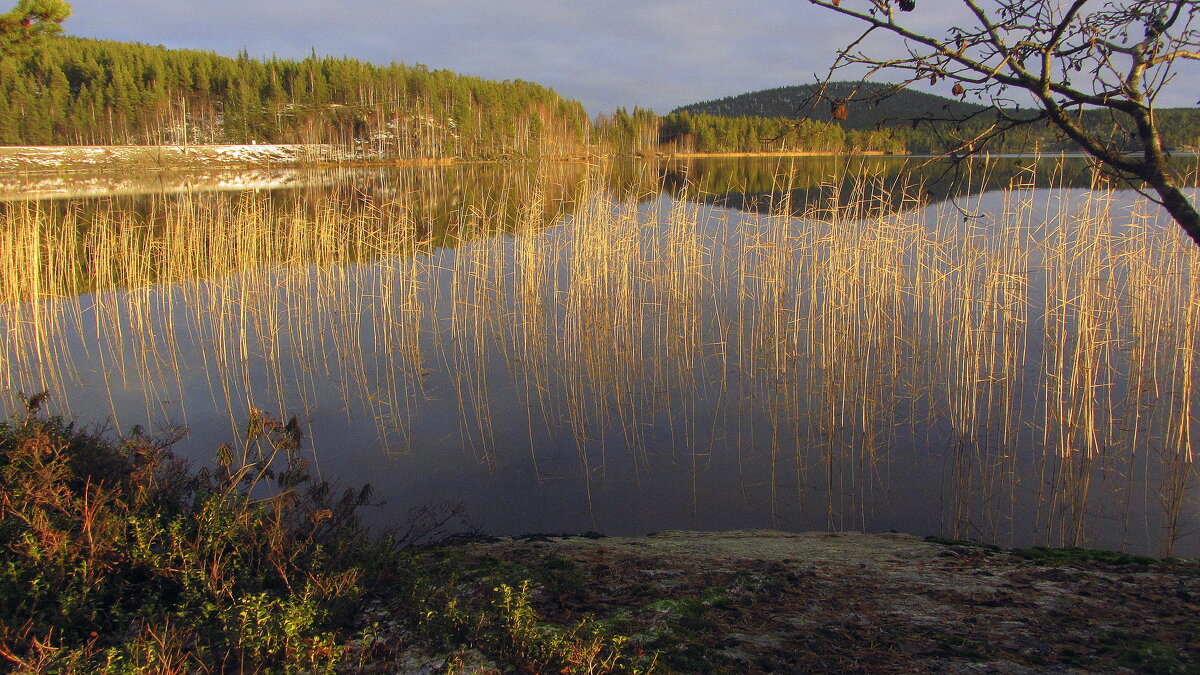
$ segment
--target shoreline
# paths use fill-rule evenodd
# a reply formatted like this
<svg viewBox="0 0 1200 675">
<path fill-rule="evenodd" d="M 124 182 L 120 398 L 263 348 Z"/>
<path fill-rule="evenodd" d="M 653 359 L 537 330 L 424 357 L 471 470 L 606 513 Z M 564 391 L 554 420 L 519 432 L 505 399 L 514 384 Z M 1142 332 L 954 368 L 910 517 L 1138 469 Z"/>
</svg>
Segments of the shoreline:
<svg viewBox="0 0 1200 675">
<path fill-rule="evenodd" d="M 0 146 L 0 174 L 25 174 L 70 173 L 118 169 L 130 171 L 155 172 L 239 169 L 302 169 L 336 167 L 434 167 L 467 164 L 519 161 L 588 161 L 590 157 L 505 158 L 491 159 L 444 157 L 406 158 L 386 158 L 355 153 L 353 149 L 327 144 L 215 144 L 208 145 L 44 146 Z"/>
<path fill-rule="evenodd" d="M 1160 560 L 1104 551 L 1069 548 L 1006 549 L 977 543 L 891 533 L 747 531 L 717 532 L 667 531 L 639 537 L 529 535 L 467 538 L 424 548 L 416 557 L 417 573 L 453 577 L 466 597 L 487 597 L 494 586 L 529 580 L 531 608 L 549 625 L 568 625 L 584 620 L 611 627 L 674 672 L 936 672 L 965 673 L 1108 672 L 1132 667 L 1140 672 L 1184 672 L 1200 663 L 1200 649 L 1189 633 L 1200 591 L 1197 561 Z M 436 672 L 456 658 L 472 662 L 482 673 L 499 666 L 480 653 L 407 652 L 411 672 Z M 381 620 L 395 613 L 384 603 L 366 610 L 363 621 Z M 404 640 L 400 633 L 379 636 L 383 645 Z"/>
<path fill-rule="evenodd" d="M 495 164 L 513 162 L 592 162 L 598 160 L 685 161 L 695 159 L 719 159 L 860 158 L 935 159 L 931 154 L 897 154 L 869 150 L 849 152 L 805 151 L 756 152 L 647 152 L 628 154 L 595 154 L 578 156 L 542 157 L 463 158 L 453 157 L 385 158 L 357 152 L 353 149 L 331 144 L 253 144 L 172 145 L 119 145 L 0 146 L 0 177 L 76 174 L 117 170 L 129 172 L 154 173 L 203 171 L 391 167 L 438 167 L 475 164 Z M 1045 155 L 1017 153 L 1001 153 L 989 157 L 1051 158 L 1084 156 L 1073 153 Z"/>
<path fill-rule="evenodd" d="M 786 151 L 782 152 L 726 152 L 704 153 L 695 152 L 691 153 L 666 153 L 654 155 L 654 157 L 669 159 L 719 158 L 773 158 L 806 157 L 886 157 L 904 158 L 912 157 L 917 155 L 895 154 L 878 151 L 830 152 L 804 151 Z"/>
<path fill-rule="evenodd" d="M 1156 558 L 1077 548 L 1006 549 L 979 543 L 893 533 L 736 531 L 666 531 L 638 537 L 528 535 L 490 538 L 467 528 L 467 535 L 443 537 L 470 525 L 460 507 L 448 503 L 415 509 L 389 532 L 373 534 L 361 526 L 355 510 L 371 502 L 367 489 L 350 488 L 343 497 L 295 458 L 302 430 L 254 410 L 247 426 L 246 448 L 288 448 L 287 482 L 266 484 L 265 469 L 285 470 L 274 454 L 235 464 L 230 448 L 216 471 L 196 470 L 170 453 L 170 440 L 80 431 L 75 422 L 39 413 L 45 394 L 36 394 L 0 430 L 0 455 L 12 496 L 0 505 L 11 544 L 0 551 L 6 585 L 24 591 L 0 596 L 0 660 L 49 664 L 37 672 L 124 672 L 123 663 L 177 663 L 177 672 L 223 672 L 232 663 L 254 672 L 396 673 L 434 675 L 522 672 L 656 673 L 911 672 L 1030 674 L 1048 672 L 1196 672 L 1200 664 L 1196 614 L 1200 609 L 1200 561 Z"/>
<path fill-rule="evenodd" d="M 423 168 L 533 162 L 594 162 L 600 160 L 629 160 L 651 162 L 685 161 L 690 159 L 748 157 L 756 158 L 787 157 L 855 156 L 823 153 L 707 153 L 648 156 L 610 156 L 484 159 L 443 157 L 388 160 L 356 157 L 340 146 L 292 144 L 226 144 L 218 145 L 39 146 L 0 146 L 0 201 L 131 194 L 147 191 L 184 192 L 197 189 L 217 191 L 307 186 L 323 182 L 319 172 L 330 169 Z"/>
<path fill-rule="evenodd" d="M 69 173 L 115 170 L 159 172 L 193 170 L 298 168 L 387 166 L 392 167 L 433 167 L 463 164 L 499 163 L 513 161 L 593 161 L 597 156 L 567 157 L 479 159 L 450 157 L 389 159 L 355 154 L 352 149 L 328 144 L 214 144 L 209 145 L 15 146 L 0 146 L 0 174 L 22 174 Z M 788 151 L 782 152 L 660 153 L 627 155 L 631 158 L 649 160 L 676 160 L 718 158 L 860 157 L 908 157 L 875 151 L 839 152 Z"/>
<path fill-rule="evenodd" d="M 321 144 L 217 144 L 211 145 L 34 146 L 0 146 L 0 173 L 26 173 L 31 174 L 81 172 L 101 170 L 155 171 L 292 168 L 315 168 L 331 166 L 442 166 L 456 163 L 455 158 L 425 158 L 385 160 L 352 156 L 348 149 L 337 146 Z"/>
</svg>

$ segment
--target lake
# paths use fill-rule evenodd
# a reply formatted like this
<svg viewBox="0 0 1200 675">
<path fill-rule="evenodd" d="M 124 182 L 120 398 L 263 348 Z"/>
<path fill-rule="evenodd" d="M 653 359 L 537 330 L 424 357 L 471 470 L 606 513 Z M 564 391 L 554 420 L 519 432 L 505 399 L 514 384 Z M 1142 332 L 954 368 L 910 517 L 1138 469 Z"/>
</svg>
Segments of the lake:
<svg viewBox="0 0 1200 675">
<path fill-rule="evenodd" d="M 460 502 L 483 531 L 644 533 L 666 529 L 895 530 L 1015 545 L 1076 544 L 1151 553 L 1200 554 L 1193 441 L 1196 432 L 1200 257 L 1178 228 L 1133 191 L 1106 188 L 1081 161 L 1003 157 L 953 170 L 898 158 L 779 158 L 293 170 L 104 181 L 89 178 L 9 185 L 0 212 L 8 235 L 0 245 L 0 371 L 11 411 L 20 409 L 18 392 L 50 391 L 50 411 L 121 430 L 187 428 L 177 452 L 208 465 L 220 443 L 237 443 L 253 410 L 299 421 L 320 474 L 346 486 L 370 483 L 384 504 L 368 514 L 377 525 L 398 521 L 423 503 Z"/>
</svg>

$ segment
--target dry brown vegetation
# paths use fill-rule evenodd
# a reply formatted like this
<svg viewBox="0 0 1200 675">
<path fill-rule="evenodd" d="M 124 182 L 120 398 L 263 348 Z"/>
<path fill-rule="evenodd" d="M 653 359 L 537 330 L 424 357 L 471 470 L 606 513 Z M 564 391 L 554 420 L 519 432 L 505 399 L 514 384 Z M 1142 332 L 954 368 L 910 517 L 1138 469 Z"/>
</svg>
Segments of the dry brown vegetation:
<svg viewBox="0 0 1200 675">
<path fill-rule="evenodd" d="M 773 215 L 724 211 L 683 199 L 663 203 L 609 192 L 602 166 L 584 178 L 549 171 L 456 211 L 449 226 L 432 227 L 424 192 L 400 192 L 375 200 L 353 192 L 283 207 L 264 194 L 229 199 L 205 194 L 161 202 L 148 217 L 117 210 L 52 217 L 34 202 L 5 210 L 0 255 L 4 378 L 9 387 L 70 393 L 77 363 L 98 363 L 109 384 L 144 389 L 145 411 L 111 410 L 118 424 L 161 417 L 158 400 L 183 398 L 184 354 L 200 353 L 211 394 L 235 424 L 250 407 L 306 412 L 332 380 L 347 408 L 362 409 L 378 428 L 381 446 L 408 449 L 415 417 L 432 397 L 451 397 L 460 411 L 459 440 L 488 465 L 501 453 L 529 452 L 536 467 L 548 429 L 574 440 L 589 491 L 613 452 L 626 452 L 642 468 L 666 451 L 696 475 L 724 453 L 768 455 L 770 508 L 798 502 L 823 508 L 829 528 L 863 527 L 869 522 L 873 493 L 900 462 L 940 462 L 945 534 L 1068 545 L 1086 543 L 1102 525 L 1123 544 L 1169 552 L 1193 525 L 1196 329 L 1200 316 L 1200 260 L 1158 221 L 1156 206 L 1106 189 L 1058 190 L 1052 174 L 1020 174 L 1009 190 L 924 209 L 916 189 L 864 173 L 849 196 L 834 184 L 804 218 L 781 202 Z M 495 423 L 517 409 L 529 437 L 498 436 Z"/>
</svg>

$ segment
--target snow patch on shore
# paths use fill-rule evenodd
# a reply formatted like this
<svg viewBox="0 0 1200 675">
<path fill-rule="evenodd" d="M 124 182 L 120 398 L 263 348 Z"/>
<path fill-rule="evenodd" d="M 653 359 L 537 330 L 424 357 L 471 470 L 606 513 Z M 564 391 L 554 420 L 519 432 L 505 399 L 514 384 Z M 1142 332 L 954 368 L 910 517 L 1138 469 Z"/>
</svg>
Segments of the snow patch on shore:
<svg viewBox="0 0 1200 675">
<path fill-rule="evenodd" d="M 166 168 L 256 166 L 294 165 L 346 160 L 343 149 L 330 145 L 275 144 L 248 144 L 244 145 L 158 146 L 34 146 L 0 147 L 0 171 L 66 171 L 102 168 Z"/>
</svg>

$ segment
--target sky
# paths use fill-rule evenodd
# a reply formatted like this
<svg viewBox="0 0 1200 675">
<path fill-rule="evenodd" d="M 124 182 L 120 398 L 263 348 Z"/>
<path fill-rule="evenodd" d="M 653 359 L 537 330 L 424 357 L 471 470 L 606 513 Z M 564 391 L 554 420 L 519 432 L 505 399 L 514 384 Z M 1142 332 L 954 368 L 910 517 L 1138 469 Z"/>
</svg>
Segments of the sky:
<svg viewBox="0 0 1200 675">
<path fill-rule="evenodd" d="M 458 0 L 156 0 L 72 0 L 73 14 L 63 26 L 70 35 L 206 50 L 233 57 L 243 48 L 256 57 L 302 58 L 315 50 L 318 55 L 345 56 L 381 64 L 396 62 L 428 66 L 496 80 L 523 79 L 554 88 L 559 94 L 581 101 L 592 115 L 635 105 L 664 114 L 678 106 L 766 88 L 811 83 L 824 74 L 836 49 L 859 35 L 856 23 L 800 0 Z M 924 0 L 913 18 L 929 23 L 944 20 L 953 0 Z M 1193 105 L 1181 93 L 1178 99 L 1159 101 L 1163 105 Z"/>
</svg>

